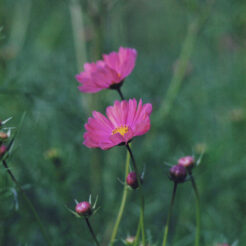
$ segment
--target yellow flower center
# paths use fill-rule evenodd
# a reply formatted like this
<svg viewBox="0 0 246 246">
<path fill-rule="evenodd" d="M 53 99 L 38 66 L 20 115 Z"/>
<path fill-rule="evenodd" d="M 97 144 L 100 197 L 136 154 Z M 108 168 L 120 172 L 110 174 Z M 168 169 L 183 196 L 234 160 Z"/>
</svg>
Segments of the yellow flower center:
<svg viewBox="0 0 246 246">
<path fill-rule="evenodd" d="M 121 75 L 120 72 L 119 74 L 118 72 L 117 74 L 120 79 Z"/>
<path fill-rule="evenodd" d="M 115 128 L 112 132 L 113 135 L 117 133 L 120 133 L 123 137 L 128 131 L 128 127 L 126 126 L 123 126 Z"/>
</svg>

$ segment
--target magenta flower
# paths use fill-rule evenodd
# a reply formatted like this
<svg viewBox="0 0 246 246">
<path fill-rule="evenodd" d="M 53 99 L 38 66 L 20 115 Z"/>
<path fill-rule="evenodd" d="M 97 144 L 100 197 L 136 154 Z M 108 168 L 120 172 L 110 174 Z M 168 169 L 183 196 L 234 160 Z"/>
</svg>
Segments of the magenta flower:
<svg viewBox="0 0 246 246">
<path fill-rule="evenodd" d="M 104 150 L 109 149 L 117 145 L 122 144 L 127 144 L 133 137 L 137 136 L 142 135 L 149 131 L 151 125 L 150 122 L 150 115 L 152 111 L 152 105 L 149 103 L 142 105 L 142 100 L 140 99 L 138 106 L 136 99 L 131 99 L 128 101 L 115 101 L 114 105 L 107 107 L 106 112 L 107 117 L 98 112 L 93 111 L 93 117 L 88 118 L 88 123 L 85 124 L 86 131 L 84 135 L 84 145 L 90 148 L 100 148 Z"/>
<path fill-rule="evenodd" d="M 120 87 L 123 81 L 132 71 L 135 65 L 137 53 L 135 49 L 127 48 L 120 47 L 119 52 L 113 52 L 107 55 L 103 55 L 104 60 L 100 60 L 95 63 L 86 63 L 84 66 L 84 71 L 77 75 L 76 76 L 77 81 L 82 85 L 78 87 L 80 91 L 87 93 L 95 93 L 101 90 L 110 88 L 113 89 Z"/>
<path fill-rule="evenodd" d="M 104 53 L 103 57 L 105 64 L 115 72 L 117 72 L 116 73 L 118 77 L 118 83 L 122 82 L 132 71 L 135 66 L 136 57 L 137 55 L 137 51 L 134 49 L 130 48 L 126 48 L 120 47 L 118 53 L 116 52 L 112 52 L 108 55 L 105 55 Z"/>
</svg>

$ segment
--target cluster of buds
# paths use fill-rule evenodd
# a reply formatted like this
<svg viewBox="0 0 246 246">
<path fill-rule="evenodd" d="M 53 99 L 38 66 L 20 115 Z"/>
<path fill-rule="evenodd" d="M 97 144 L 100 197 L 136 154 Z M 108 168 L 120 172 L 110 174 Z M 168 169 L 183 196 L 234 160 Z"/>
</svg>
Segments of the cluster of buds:
<svg viewBox="0 0 246 246">
<path fill-rule="evenodd" d="M 183 157 L 178 160 L 178 164 L 171 167 L 169 171 L 170 177 L 170 179 L 174 181 L 176 183 L 182 183 L 186 181 L 187 174 L 187 170 L 189 173 L 194 166 L 195 162 L 195 161 L 193 157 L 191 156 L 187 156 Z"/>
</svg>

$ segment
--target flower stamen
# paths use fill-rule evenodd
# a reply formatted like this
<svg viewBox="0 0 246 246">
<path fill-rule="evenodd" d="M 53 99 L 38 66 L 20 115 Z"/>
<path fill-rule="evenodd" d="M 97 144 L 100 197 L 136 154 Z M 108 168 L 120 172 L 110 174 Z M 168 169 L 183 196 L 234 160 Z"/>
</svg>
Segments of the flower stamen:
<svg viewBox="0 0 246 246">
<path fill-rule="evenodd" d="M 115 128 L 112 132 L 113 135 L 117 133 L 119 133 L 123 136 L 129 131 L 128 126 L 123 126 Z"/>
</svg>

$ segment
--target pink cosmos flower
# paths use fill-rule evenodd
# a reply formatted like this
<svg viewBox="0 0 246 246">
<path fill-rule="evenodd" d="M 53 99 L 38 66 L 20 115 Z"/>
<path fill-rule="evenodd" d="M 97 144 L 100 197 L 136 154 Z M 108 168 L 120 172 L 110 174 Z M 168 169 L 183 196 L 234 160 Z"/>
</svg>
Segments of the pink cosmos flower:
<svg viewBox="0 0 246 246">
<path fill-rule="evenodd" d="M 77 81 L 82 85 L 78 87 L 80 91 L 87 93 L 95 93 L 101 90 L 110 88 L 115 89 L 121 86 L 123 81 L 132 71 L 135 65 L 137 53 L 135 49 L 130 48 L 126 48 L 120 47 L 118 52 L 113 52 L 107 55 L 103 55 L 104 60 L 100 60 L 95 63 L 86 63 L 84 66 L 84 71 L 77 75 L 76 76 Z"/>
<path fill-rule="evenodd" d="M 137 136 L 142 135 L 149 131 L 151 125 L 150 122 L 150 115 L 152 111 L 152 105 L 149 103 L 142 105 L 142 101 L 141 98 L 137 106 L 137 99 L 131 99 L 128 101 L 115 101 L 114 105 L 107 107 L 106 112 L 107 117 L 100 113 L 93 110 L 93 117 L 90 117 L 85 125 L 86 131 L 84 135 L 84 145 L 90 148 L 100 148 L 106 150 L 120 144 L 127 144 L 133 137 Z"/>
</svg>

